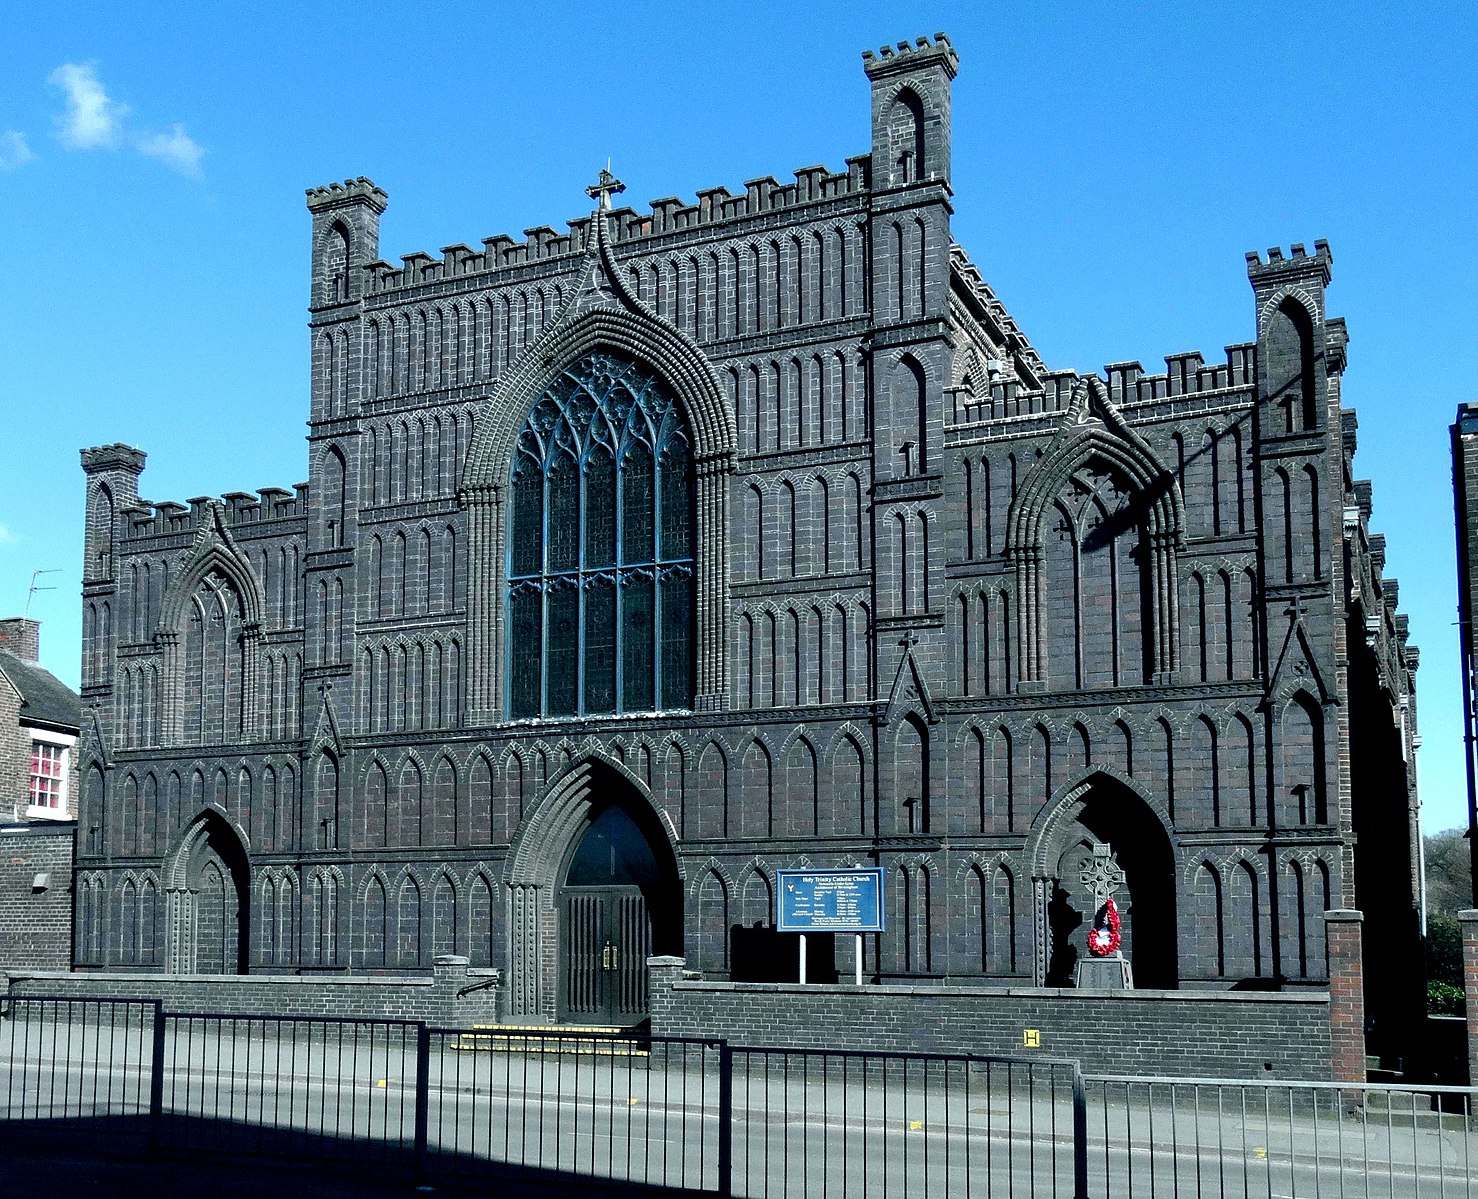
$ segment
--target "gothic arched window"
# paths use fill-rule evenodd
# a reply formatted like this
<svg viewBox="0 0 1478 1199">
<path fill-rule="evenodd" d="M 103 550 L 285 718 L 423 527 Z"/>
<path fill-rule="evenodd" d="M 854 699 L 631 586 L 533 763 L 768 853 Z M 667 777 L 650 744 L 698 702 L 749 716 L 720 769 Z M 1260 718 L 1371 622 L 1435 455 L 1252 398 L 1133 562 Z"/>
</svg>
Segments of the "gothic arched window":
<svg viewBox="0 0 1478 1199">
<path fill-rule="evenodd" d="M 605 353 L 592 353 L 565 368 L 535 404 L 519 436 L 512 466 L 512 511 L 508 553 L 509 712 L 512 719 L 691 708 L 694 568 L 692 540 L 692 461 L 685 421 L 670 390 L 642 365 Z"/>
</svg>

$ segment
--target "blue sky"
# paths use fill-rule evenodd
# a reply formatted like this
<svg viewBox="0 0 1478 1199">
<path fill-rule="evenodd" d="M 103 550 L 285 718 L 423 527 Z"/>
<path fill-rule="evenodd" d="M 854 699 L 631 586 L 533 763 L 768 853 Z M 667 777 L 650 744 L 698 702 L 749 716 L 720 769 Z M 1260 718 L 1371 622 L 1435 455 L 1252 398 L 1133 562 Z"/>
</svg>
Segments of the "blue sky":
<svg viewBox="0 0 1478 1199">
<path fill-rule="evenodd" d="M 386 258 L 568 219 L 589 208 L 583 189 L 609 155 L 632 203 L 825 163 L 868 149 L 868 102 L 860 50 L 945 29 L 963 58 L 954 93 L 955 233 L 1051 366 L 1087 370 L 1194 349 L 1220 361 L 1222 346 L 1254 336 L 1243 251 L 1327 237 L 1336 257 L 1329 307 L 1352 334 L 1344 400 L 1360 412 L 1358 473 L 1375 481 L 1375 516 L 1424 660 L 1419 679 L 1425 824 L 1430 831 L 1464 821 L 1448 427 L 1459 401 L 1478 398 L 1478 121 L 1478 6 L 1463 4 L 942 5 L 938 4 L 558 5 L 168 5 L 37 5 L 9 29 L 0 85 L 0 233 L 7 249 L 0 307 L 0 612 L 22 611 L 32 570 L 56 568 L 30 606 L 43 625 L 43 661 L 68 682 L 78 679 L 82 482 L 77 449 L 118 439 L 150 452 L 141 492 L 156 501 L 293 483 L 306 476 L 308 226 L 304 188 L 364 173 L 390 193 L 380 244 Z"/>
</svg>

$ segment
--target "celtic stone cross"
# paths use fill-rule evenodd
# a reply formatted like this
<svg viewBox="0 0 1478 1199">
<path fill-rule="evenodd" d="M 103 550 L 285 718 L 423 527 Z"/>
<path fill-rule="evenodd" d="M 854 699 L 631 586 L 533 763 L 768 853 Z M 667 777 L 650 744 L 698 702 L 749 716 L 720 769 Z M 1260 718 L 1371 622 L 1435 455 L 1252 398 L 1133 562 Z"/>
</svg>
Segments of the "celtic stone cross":
<svg viewBox="0 0 1478 1199">
<path fill-rule="evenodd" d="M 1109 846 L 1101 843 L 1093 843 L 1091 854 L 1083 856 L 1079 864 L 1081 883 L 1093 891 L 1095 909 L 1103 906 L 1116 890 L 1123 885 L 1125 876 Z"/>
</svg>

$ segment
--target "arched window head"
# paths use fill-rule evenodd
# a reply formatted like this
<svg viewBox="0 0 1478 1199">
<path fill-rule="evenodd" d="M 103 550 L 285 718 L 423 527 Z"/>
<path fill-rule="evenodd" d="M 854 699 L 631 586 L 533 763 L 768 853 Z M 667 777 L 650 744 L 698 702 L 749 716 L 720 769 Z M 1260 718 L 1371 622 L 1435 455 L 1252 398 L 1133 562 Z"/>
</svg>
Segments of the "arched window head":
<svg viewBox="0 0 1478 1199">
<path fill-rule="evenodd" d="M 342 222 L 335 222 L 326 238 L 323 251 L 325 300 L 331 304 L 348 299 L 348 262 L 350 241 L 348 231 Z"/>
<path fill-rule="evenodd" d="M 897 95 L 889 116 L 889 124 L 896 155 L 894 185 L 900 185 L 918 182 L 926 176 L 923 104 L 918 95 L 910 89 L 905 88 Z"/>
<path fill-rule="evenodd" d="M 1310 315 L 1303 305 L 1290 297 L 1284 299 L 1270 316 L 1260 353 L 1265 356 L 1268 394 L 1279 416 L 1276 431 L 1290 433 L 1314 430 L 1318 425 L 1314 332 Z"/>
<path fill-rule="evenodd" d="M 643 365 L 603 352 L 587 355 L 564 369 L 531 409 L 519 437 L 511 469 L 512 513 L 508 543 L 509 715 L 516 719 L 691 708 L 694 568 L 692 540 L 693 475 L 690 442 L 684 418 L 670 390 Z"/>
</svg>

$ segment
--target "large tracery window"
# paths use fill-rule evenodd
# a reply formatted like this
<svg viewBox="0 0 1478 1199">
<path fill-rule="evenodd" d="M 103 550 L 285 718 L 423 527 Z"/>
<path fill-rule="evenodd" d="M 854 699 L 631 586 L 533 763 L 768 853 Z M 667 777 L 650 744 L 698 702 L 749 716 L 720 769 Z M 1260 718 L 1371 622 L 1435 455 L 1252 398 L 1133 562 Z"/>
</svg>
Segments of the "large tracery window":
<svg viewBox="0 0 1478 1199">
<path fill-rule="evenodd" d="M 593 353 L 567 367 L 533 407 L 519 437 L 512 467 L 512 514 L 509 544 L 509 708 L 512 719 L 691 708 L 693 623 L 692 460 L 684 419 L 669 389 L 643 366 L 606 353 Z"/>
</svg>

